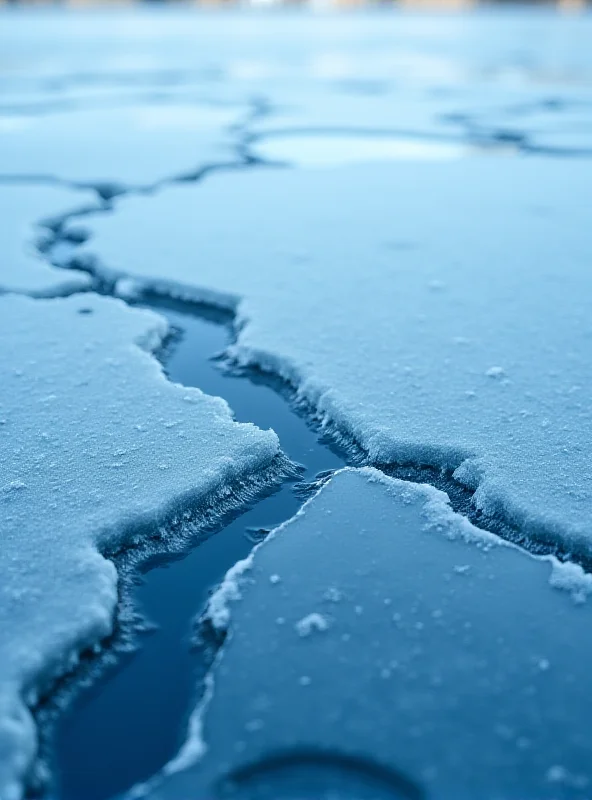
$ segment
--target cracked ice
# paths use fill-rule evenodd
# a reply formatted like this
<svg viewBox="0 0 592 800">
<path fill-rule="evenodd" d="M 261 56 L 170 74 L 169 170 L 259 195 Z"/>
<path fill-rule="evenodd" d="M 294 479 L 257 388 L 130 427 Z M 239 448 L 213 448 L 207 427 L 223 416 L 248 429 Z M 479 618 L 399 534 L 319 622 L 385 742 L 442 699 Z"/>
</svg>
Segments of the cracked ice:
<svg viewBox="0 0 592 800">
<path fill-rule="evenodd" d="M 293 472 L 274 432 L 235 422 L 225 400 L 168 381 L 157 359 L 170 330 L 162 315 L 130 307 L 137 301 L 180 299 L 230 311 L 236 340 L 226 350 L 226 364 L 283 381 L 282 391 L 357 464 L 376 465 L 318 477 L 315 495 L 247 559 L 233 566 L 200 621 L 216 632 L 218 648 L 179 755 L 132 795 L 171 800 L 200 795 L 273 798 L 332 791 L 337 798 L 499 797 L 585 798 L 590 790 L 589 622 L 591 477 L 590 354 L 592 119 L 590 18 L 528 13 L 450 16 L 260 17 L 123 10 L 82 15 L 3 14 L 0 29 L 0 330 L 1 586 L 0 595 L 0 798 L 21 800 L 35 768 L 38 735 L 31 712 L 86 651 L 100 649 L 112 633 L 117 613 L 118 577 L 112 558 L 124 548 L 153 545 L 243 507 Z M 402 467 L 466 488 L 472 520 L 515 541 L 512 545 L 452 512 L 441 492 L 384 474 Z"/>
</svg>

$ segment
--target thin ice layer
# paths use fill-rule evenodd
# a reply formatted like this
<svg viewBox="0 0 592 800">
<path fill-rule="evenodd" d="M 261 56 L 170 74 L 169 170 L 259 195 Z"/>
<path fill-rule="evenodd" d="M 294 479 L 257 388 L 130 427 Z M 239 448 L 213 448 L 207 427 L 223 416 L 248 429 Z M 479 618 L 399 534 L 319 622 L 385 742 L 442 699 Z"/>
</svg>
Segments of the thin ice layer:
<svg viewBox="0 0 592 800">
<path fill-rule="evenodd" d="M 3 577 L 0 589 L 0 798 L 10 800 L 22 797 L 22 780 L 36 752 L 36 735 L 28 706 L 77 660 L 78 653 L 95 646 L 111 632 L 117 596 L 117 576 L 113 564 L 103 556 L 150 535 L 166 535 L 167 525 L 176 520 L 179 525 L 191 509 L 197 516 L 206 503 L 213 513 L 273 479 L 279 441 L 273 432 L 234 422 L 225 401 L 167 381 L 152 354 L 168 331 L 166 321 L 152 313 L 128 309 L 122 302 L 91 295 L 36 301 L 14 295 L 0 298 L 0 340 L 9 343 L 0 354 L 0 460 L 3 468 L 0 489 L 0 571 Z"/>
<path fill-rule="evenodd" d="M 214 628 L 230 630 L 211 673 L 204 703 L 194 712 L 187 744 L 156 782 L 133 795 L 159 800 L 198 798 L 254 800 L 329 796 L 336 800 L 455 799 L 556 800 L 589 797 L 592 699 L 588 690 L 592 656 L 589 632 L 592 608 L 583 601 L 592 586 L 582 570 L 576 570 L 561 592 L 548 583 L 565 568 L 552 558 L 535 558 L 478 529 L 451 511 L 445 495 L 431 487 L 395 481 L 369 468 L 341 471 L 291 520 L 275 530 L 248 561 L 232 569 L 207 611 Z"/>
<path fill-rule="evenodd" d="M 213 176 L 197 187 L 171 187 L 150 198 L 121 198 L 113 214 L 90 217 L 93 236 L 81 251 L 88 268 L 106 277 L 126 276 L 153 290 L 238 308 L 239 337 L 231 355 L 239 362 L 275 372 L 291 382 L 322 418 L 365 449 L 372 461 L 429 464 L 457 470 L 456 478 L 478 490 L 474 501 L 490 515 L 500 514 L 531 534 L 564 542 L 568 548 L 591 547 L 592 472 L 589 454 L 592 437 L 589 298 L 592 291 L 592 237 L 590 231 L 592 163 L 587 160 L 475 158 L 449 163 L 388 164 L 327 170 L 264 170 Z"/>
<path fill-rule="evenodd" d="M 99 208 L 95 193 L 88 191 L 75 191 L 63 187 L 22 183 L 9 184 L 0 184 L 0 240 L 2 244 L 0 251 L 0 293 L 15 292 L 39 296 L 59 295 L 86 288 L 90 283 L 89 275 L 79 271 L 65 271 L 56 269 L 43 259 L 36 248 L 36 243 L 43 234 L 56 225 L 65 214 L 74 210 Z"/>
<path fill-rule="evenodd" d="M 193 104 L 152 103 L 133 103 L 124 107 L 75 110 L 32 116 L 8 116 L 0 127 L 0 175 L 52 176 L 83 185 L 98 185 L 110 190 L 128 187 L 145 187 L 165 179 L 198 172 L 206 166 L 237 161 L 228 128 L 240 119 L 246 108 Z"/>
</svg>

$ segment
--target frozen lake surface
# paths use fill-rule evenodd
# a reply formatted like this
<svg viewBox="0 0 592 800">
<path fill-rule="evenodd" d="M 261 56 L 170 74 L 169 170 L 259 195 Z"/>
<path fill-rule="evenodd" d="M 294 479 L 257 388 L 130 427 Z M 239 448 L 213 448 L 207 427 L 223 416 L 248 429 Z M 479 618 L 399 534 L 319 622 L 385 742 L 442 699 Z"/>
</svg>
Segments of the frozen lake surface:
<svg viewBox="0 0 592 800">
<path fill-rule="evenodd" d="M 0 12 L 0 318 L 3 346 L 0 356 L 0 563 L 0 798 L 70 800 L 221 798 L 291 800 L 305 796 L 363 800 L 429 797 L 584 800 L 591 793 L 588 623 L 592 557 L 591 277 L 592 249 L 592 16 L 544 9 L 479 9 L 446 16 L 377 9 L 363 13 L 147 8 L 92 10 L 2 8 Z"/>
<path fill-rule="evenodd" d="M 195 691 L 196 676 L 204 669 L 204 657 L 190 648 L 191 622 L 197 610 L 206 606 L 209 594 L 223 579 L 226 572 L 236 562 L 248 556 L 261 530 L 268 530 L 293 516 L 303 502 L 292 480 L 202 542 L 179 560 L 168 561 L 155 556 L 145 565 L 151 569 L 134 592 L 134 601 L 149 620 L 158 627 L 140 638 L 140 647 L 114 675 L 108 671 L 93 689 L 80 697 L 79 707 L 65 719 L 56 740 L 61 798 L 103 800 L 149 776 L 175 755 L 182 742 L 183 728 Z M 265 383 L 223 373 L 211 357 L 225 349 L 229 333 L 223 322 L 205 318 L 196 311 L 173 305 L 158 308 L 182 334 L 164 361 L 169 378 L 186 386 L 196 385 L 210 394 L 226 397 L 239 421 L 253 421 L 261 428 L 272 427 L 281 438 L 284 453 L 303 467 L 298 480 L 313 481 L 317 473 L 340 468 L 345 461 L 323 444 L 302 418 L 292 411 L 288 402 Z"/>
</svg>

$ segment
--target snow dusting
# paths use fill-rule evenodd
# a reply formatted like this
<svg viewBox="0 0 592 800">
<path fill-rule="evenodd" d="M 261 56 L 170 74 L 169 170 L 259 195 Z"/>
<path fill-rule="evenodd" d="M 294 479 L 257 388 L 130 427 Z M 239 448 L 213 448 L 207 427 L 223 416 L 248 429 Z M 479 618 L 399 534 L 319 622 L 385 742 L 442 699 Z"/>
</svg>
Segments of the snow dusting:
<svg viewBox="0 0 592 800">
<path fill-rule="evenodd" d="M 587 689 L 592 661 L 588 632 L 592 607 L 574 605 L 566 592 L 549 592 L 549 559 L 533 557 L 512 546 L 478 547 L 479 531 L 469 542 L 463 532 L 467 521 L 452 512 L 444 495 L 433 488 L 395 481 L 367 468 L 338 472 L 292 521 L 276 530 L 254 552 L 247 582 L 239 580 L 240 591 L 229 600 L 230 632 L 209 675 L 208 699 L 195 713 L 191 728 L 207 746 L 185 744 L 184 753 L 194 752 L 194 765 L 186 758 L 181 771 L 168 770 L 138 795 L 157 799 L 210 796 L 228 781 L 240 797 L 280 797 L 289 785 L 314 785 L 318 791 L 337 790 L 342 780 L 364 800 L 377 797 L 487 798 L 516 797 L 557 798 L 557 784 L 584 789 L 592 778 L 589 755 L 592 744 L 589 723 L 592 706 Z M 326 629 L 324 616 L 308 610 L 338 584 L 345 591 L 342 600 L 331 607 L 333 624 Z M 323 630 L 323 635 L 295 636 L 288 626 L 275 624 L 278 613 L 310 632 Z M 424 524 L 437 510 L 449 528 L 459 527 L 458 537 Z M 287 564 L 280 595 L 268 579 Z M 380 773 L 381 794 L 373 782 Z"/>
<path fill-rule="evenodd" d="M 58 178 L 78 185 L 97 186 L 108 194 L 130 187 L 147 187 L 171 177 L 196 174 L 206 166 L 238 162 L 228 128 L 244 114 L 244 107 L 215 107 L 189 103 L 172 107 L 166 103 L 131 103 L 126 106 L 102 109 L 81 109 L 20 118 L 19 125 L 0 127 L 0 175 L 28 175 Z"/>
<path fill-rule="evenodd" d="M 225 401 L 167 382 L 152 353 L 167 335 L 166 321 L 153 313 L 129 310 L 122 302 L 87 294 L 64 299 L 32 300 L 14 295 L 0 298 L 1 339 L 12 343 L 0 356 L 1 385 L 0 424 L 2 534 L 0 608 L 0 796 L 6 800 L 22 797 L 22 778 L 35 755 L 36 735 L 29 710 L 57 677 L 73 668 L 81 652 L 97 646 L 111 633 L 117 600 L 117 574 L 108 556 L 149 536 L 167 536 L 167 530 L 203 510 L 235 506 L 250 488 L 272 480 L 279 449 L 276 434 L 233 422 Z"/>
<path fill-rule="evenodd" d="M 324 422 L 364 450 L 373 463 L 416 463 L 456 470 L 455 477 L 476 491 L 475 502 L 485 515 L 502 517 L 531 536 L 560 540 L 568 550 L 591 551 L 592 474 L 587 456 L 592 430 L 587 394 L 590 388 L 588 299 L 592 287 L 589 227 L 592 161 L 531 158 L 500 164 L 486 157 L 452 163 L 381 165 L 291 171 L 270 169 L 209 177 L 200 187 L 173 186 L 148 199 L 136 197 L 121 198 L 115 213 L 89 218 L 93 235 L 74 264 L 88 262 L 95 273 L 108 278 L 127 276 L 151 290 L 212 302 L 237 311 L 238 339 L 230 354 L 240 365 L 252 365 L 286 379 Z"/>
<path fill-rule="evenodd" d="M 592 793 L 591 673 L 592 505 L 591 315 L 592 275 L 592 16 L 539 8 L 472 9 L 447 15 L 385 9 L 336 14 L 230 9 L 220 14 L 167 5 L 105 9 L 0 9 L 0 734 L 0 800 L 23 800 L 53 771 L 52 800 L 105 800 L 139 781 L 125 797 L 164 800 L 331 798 L 338 800 L 587 800 Z M 142 654 L 145 666 L 95 683 L 88 717 L 72 704 L 68 745 L 46 722 L 64 699 L 58 681 L 81 687 L 81 662 L 97 665 L 129 621 L 124 612 L 132 570 L 198 541 L 204 546 L 148 576 L 132 601 L 161 627 Z M 197 647 L 188 654 L 192 615 L 198 628 Z M 229 521 L 215 537 L 197 536 Z M 225 324 L 221 339 L 206 331 Z"/>
</svg>

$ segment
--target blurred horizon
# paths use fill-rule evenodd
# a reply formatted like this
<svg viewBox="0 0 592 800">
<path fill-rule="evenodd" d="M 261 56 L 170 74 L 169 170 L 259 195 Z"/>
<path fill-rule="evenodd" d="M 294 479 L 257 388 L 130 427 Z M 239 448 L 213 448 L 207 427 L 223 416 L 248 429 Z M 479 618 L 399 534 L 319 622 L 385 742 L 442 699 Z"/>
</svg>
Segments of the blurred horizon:
<svg viewBox="0 0 592 800">
<path fill-rule="evenodd" d="M 229 8 L 239 9 L 282 8 L 343 11 L 370 8 L 393 9 L 397 8 L 444 11 L 464 10 L 479 7 L 492 7 L 497 9 L 505 7 L 540 8 L 557 8 L 568 11 L 589 10 L 592 6 L 592 0 L 394 0 L 0 0 L 0 8 L 13 7 L 42 8 L 58 7 L 85 8 L 111 8 L 139 6 L 146 7 L 197 7 L 210 9 Z"/>
</svg>

